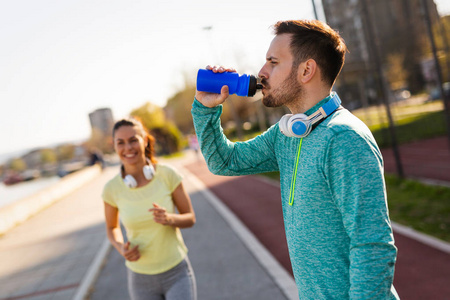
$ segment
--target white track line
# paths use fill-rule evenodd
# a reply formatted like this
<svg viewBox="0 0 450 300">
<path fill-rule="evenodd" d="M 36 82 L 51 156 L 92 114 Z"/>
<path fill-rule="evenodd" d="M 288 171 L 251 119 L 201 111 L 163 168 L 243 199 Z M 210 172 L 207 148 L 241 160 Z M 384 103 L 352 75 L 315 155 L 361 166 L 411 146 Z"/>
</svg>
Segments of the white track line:
<svg viewBox="0 0 450 300">
<path fill-rule="evenodd" d="M 95 283 L 97 278 L 101 271 L 106 258 L 112 247 L 108 239 L 106 237 L 100 249 L 97 253 L 93 261 L 93 262 L 84 276 L 82 281 L 79 286 L 73 299 L 74 300 L 83 300 L 87 297 Z"/>
</svg>

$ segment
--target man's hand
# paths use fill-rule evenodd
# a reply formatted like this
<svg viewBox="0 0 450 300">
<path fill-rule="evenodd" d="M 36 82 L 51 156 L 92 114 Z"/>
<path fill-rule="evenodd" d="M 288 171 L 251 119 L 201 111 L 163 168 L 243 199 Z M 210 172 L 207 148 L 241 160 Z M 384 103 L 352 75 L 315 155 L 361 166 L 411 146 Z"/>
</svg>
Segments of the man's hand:
<svg viewBox="0 0 450 300">
<path fill-rule="evenodd" d="M 196 92 L 195 98 L 205 106 L 210 108 L 215 107 L 221 104 L 228 98 L 229 94 L 229 90 L 228 86 L 224 85 L 221 90 L 220 94 L 197 91 Z M 231 72 L 235 72 L 237 71 L 233 68 L 227 68 L 220 66 L 216 66 L 212 67 L 208 65 L 205 69 L 211 70 L 215 73 Z"/>
</svg>

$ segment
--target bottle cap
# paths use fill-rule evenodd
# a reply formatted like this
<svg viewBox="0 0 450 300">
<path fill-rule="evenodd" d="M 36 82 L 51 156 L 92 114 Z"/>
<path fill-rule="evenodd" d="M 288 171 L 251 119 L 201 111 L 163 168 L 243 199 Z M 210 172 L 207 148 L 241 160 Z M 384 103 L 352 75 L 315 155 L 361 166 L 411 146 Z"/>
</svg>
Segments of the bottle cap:
<svg viewBox="0 0 450 300">
<path fill-rule="evenodd" d="M 255 76 L 251 75 L 250 74 L 249 88 L 248 92 L 248 96 L 251 97 L 255 95 L 257 90 L 258 89 L 262 89 L 262 85 L 257 83 L 257 80 Z"/>
</svg>

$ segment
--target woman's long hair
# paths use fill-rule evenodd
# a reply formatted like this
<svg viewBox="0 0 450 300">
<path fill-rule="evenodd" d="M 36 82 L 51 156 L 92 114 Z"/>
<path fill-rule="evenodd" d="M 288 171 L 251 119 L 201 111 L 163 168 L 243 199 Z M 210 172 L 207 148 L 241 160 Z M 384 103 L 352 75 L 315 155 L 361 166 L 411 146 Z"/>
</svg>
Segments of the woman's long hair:
<svg viewBox="0 0 450 300">
<path fill-rule="evenodd" d="M 145 148 L 145 155 L 153 164 L 157 163 L 157 161 L 155 157 L 154 150 L 155 139 L 145 128 L 140 120 L 135 117 L 131 118 L 122 119 L 116 122 L 113 128 L 113 132 L 112 135 L 114 139 L 115 132 L 121 127 L 124 126 L 130 126 L 136 128 L 138 133 L 145 139 L 146 136 L 148 141 L 148 142 Z"/>
</svg>

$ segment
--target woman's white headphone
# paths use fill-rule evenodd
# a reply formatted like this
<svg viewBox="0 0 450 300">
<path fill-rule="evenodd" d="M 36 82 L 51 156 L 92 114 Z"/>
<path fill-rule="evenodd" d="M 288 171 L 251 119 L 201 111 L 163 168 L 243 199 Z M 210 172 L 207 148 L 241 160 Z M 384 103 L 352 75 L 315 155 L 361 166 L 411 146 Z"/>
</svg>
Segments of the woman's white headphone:
<svg viewBox="0 0 450 300">
<path fill-rule="evenodd" d="M 137 182 L 135 178 L 131 175 L 129 174 L 124 177 L 123 176 L 124 172 L 124 168 L 122 164 L 121 171 L 121 172 L 123 179 L 123 181 L 127 187 L 132 188 L 136 188 L 137 186 Z M 154 167 L 151 162 L 147 159 L 148 166 L 146 164 L 143 168 L 143 173 L 145 177 L 147 180 L 151 180 L 153 177 L 155 173 L 155 171 Z"/>
<path fill-rule="evenodd" d="M 311 132 L 313 125 L 322 120 L 323 120 L 340 107 L 341 101 L 337 94 L 334 91 L 329 97 L 330 99 L 322 106 L 315 112 L 309 116 L 302 114 L 287 114 L 282 117 L 279 122 L 279 129 L 285 136 L 290 137 L 295 137 L 302 138 L 307 136 Z"/>
</svg>

